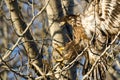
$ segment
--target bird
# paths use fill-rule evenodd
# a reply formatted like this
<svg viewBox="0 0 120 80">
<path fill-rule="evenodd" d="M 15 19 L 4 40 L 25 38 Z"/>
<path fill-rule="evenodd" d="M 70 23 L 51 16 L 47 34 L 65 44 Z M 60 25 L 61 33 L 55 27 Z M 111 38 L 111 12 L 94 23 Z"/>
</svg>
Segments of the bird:
<svg viewBox="0 0 120 80">
<path fill-rule="evenodd" d="M 89 45 L 89 48 L 87 49 L 88 57 L 89 64 L 93 65 L 95 63 L 96 59 L 100 57 L 102 52 L 104 52 L 104 51 L 109 44 L 110 46 L 112 42 L 115 38 L 117 36 L 118 41 L 120 41 L 120 37 L 119 39 L 120 33 L 120 0 L 90 0 L 89 2 L 89 6 L 85 9 L 83 13 L 78 15 L 70 15 L 66 16 L 64 20 L 70 25 L 71 25 L 73 32 L 73 37 L 74 37 L 72 41 L 68 42 L 66 45 L 67 55 L 71 54 L 70 55 L 69 59 L 73 59 L 69 61 L 71 61 L 78 55 L 76 54 L 80 52 L 87 46 L 85 45 Z M 98 80 L 103 80 L 105 77 L 106 76 L 102 73 L 105 73 L 106 65 L 106 55 L 104 55 L 100 61 L 99 59 L 99 64 L 95 65 L 98 67 L 96 68 L 92 71 L 97 73 L 92 74 L 94 75 L 98 75 L 97 72 L 95 71 L 99 71 L 99 73 L 100 79 Z M 71 47 L 72 46 L 77 47 L 77 49 L 76 50 Z M 76 51 L 78 52 L 75 52 Z M 74 58 L 71 58 L 72 57 Z"/>
<path fill-rule="evenodd" d="M 67 16 L 62 19 L 62 22 L 65 22 L 61 24 L 70 24 L 68 25 L 72 27 L 73 37 L 74 38 L 69 41 L 71 42 L 68 42 L 65 46 L 63 54 L 64 56 L 63 55 L 63 60 L 68 60 L 67 63 L 71 62 L 78 54 L 80 50 L 81 52 L 83 50 L 83 46 L 82 48 L 83 44 L 85 47 L 85 44 L 83 43 L 87 42 L 87 34 L 86 36 L 83 26 L 82 28 L 81 20 L 79 16 L 80 15 L 69 15 L 71 16 Z M 82 43 L 82 46 L 78 44 L 81 43 Z M 78 34 L 79 33 L 81 34 Z"/>
</svg>

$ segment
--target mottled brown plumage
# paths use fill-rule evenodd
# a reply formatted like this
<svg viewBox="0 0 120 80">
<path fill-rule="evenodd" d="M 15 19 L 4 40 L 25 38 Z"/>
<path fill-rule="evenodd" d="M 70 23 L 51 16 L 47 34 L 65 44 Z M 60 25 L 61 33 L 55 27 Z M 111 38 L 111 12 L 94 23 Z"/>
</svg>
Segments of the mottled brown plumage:
<svg viewBox="0 0 120 80">
<path fill-rule="evenodd" d="M 87 34 L 86 36 L 85 31 L 81 23 L 81 19 L 79 15 L 75 15 L 73 16 L 69 16 L 67 22 L 71 25 L 73 32 L 74 39 L 73 39 L 75 42 L 75 44 L 78 44 L 80 41 L 81 40 L 85 39 L 83 40 L 87 39 Z"/>
<path fill-rule="evenodd" d="M 64 52 L 65 51 L 63 58 L 64 56 L 64 60 L 68 60 L 68 62 L 71 61 L 83 50 L 87 43 L 88 39 L 87 40 L 87 35 L 85 33 L 84 27 L 83 29 L 81 22 L 81 19 L 79 15 L 73 15 L 65 17 L 65 19 L 64 19 L 66 23 L 70 25 L 72 28 L 73 36 L 73 40 L 72 40 L 66 44 L 65 48 Z"/>
<path fill-rule="evenodd" d="M 89 45 L 89 48 L 87 49 L 88 57 L 85 58 L 89 61 L 89 64 L 93 65 L 96 60 L 106 48 L 112 41 L 116 35 L 120 32 L 120 0 L 91 0 L 90 4 L 83 14 L 78 16 L 78 15 L 67 16 L 65 19 L 65 23 L 66 22 L 71 25 L 71 26 L 73 30 L 73 34 L 74 38 L 71 42 L 67 43 L 65 47 L 66 52 L 64 56 L 65 56 L 65 59 L 69 60 L 67 61 L 71 61 L 87 46 L 85 45 Z M 104 55 L 96 66 L 96 69 L 93 70 L 93 74 L 92 75 L 96 74 L 97 75 L 99 75 L 95 73 L 95 72 L 99 73 L 100 78 L 98 79 L 100 80 L 104 80 L 105 78 L 105 71 L 103 70 L 106 70 L 106 55 Z M 93 80 L 95 77 L 94 75 Z M 88 69 L 88 68 L 89 67 L 85 68 Z M 119 41 L 119 38 L 118 39 Z"/>
</svg>

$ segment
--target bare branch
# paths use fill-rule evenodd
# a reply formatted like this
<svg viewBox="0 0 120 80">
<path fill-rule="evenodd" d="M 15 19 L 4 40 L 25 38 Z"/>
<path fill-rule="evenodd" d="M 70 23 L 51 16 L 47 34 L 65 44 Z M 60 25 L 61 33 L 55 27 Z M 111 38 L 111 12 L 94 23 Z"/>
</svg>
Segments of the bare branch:
<svg viewBox="0 0 120 80">
<path fill-rule="evenodd" d="M 83 80 L 85 80 L 90 74 L 93 70 L 96 65 L 101 58 L 102 57 L 106 54 L 107 50 L 110 49 L 111 46 L 116 40 L 120 34 L 120 30 L 118 33 L 109 45 L 107 48 L 106 46 L 106 48 L 96 60 L 89 71 L 88 73 L 87 71 L 87 74 L 83 76 Z"/>
</svg>

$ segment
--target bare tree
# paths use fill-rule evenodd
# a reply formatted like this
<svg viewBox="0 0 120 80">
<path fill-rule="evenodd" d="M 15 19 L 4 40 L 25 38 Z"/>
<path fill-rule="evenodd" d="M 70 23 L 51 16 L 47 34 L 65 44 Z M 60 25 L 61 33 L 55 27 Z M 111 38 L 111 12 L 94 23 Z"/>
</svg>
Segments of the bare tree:
<svg viewBox="0 0 120 80">
<path fill-rule="evenodd" d="M 120 0 L 1 0 L 0 3 L 0 79 L 5 80 L 9 79 L 16 80 L 22 80 L 20 79 L 27 80 L 27 79 L 34 80 L 32 79 L 39 80 L 96 80 L 119 79 L 119 73 L 120 65 L 119 63 L 120 59 L 119 55 L 120 51 L 120 8 Z"/>
</svg>

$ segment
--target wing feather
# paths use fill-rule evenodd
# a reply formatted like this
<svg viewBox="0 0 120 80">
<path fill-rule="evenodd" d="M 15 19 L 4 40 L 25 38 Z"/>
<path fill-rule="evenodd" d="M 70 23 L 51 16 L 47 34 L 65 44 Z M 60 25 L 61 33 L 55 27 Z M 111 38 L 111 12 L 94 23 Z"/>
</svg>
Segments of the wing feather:
<svg viewBox="0 0 120 80">
<path fill-rule="evenodd" d="M 101 21 L 100 27 L 104 27 L 106 31 L 107 30 L 109 33 L 110 34 L 117 34 L 117 33 L 120 29 L 120 0 L 102 0 L 101 4 L 103 5 L 101 5 L 102 9 L 102 14 L 101 18 L 102 18 L 106 21 Z"/>
<path fill-rule="evenodd" d="M 102 58 L 100 60 L 102 61 L 99 61 L 99 65 L 94 67 L 98 68 L 102 69 L 100 70 L 96 73 L 95 71 L 94 73 L 95 68 L 93 71 L 92 75 L 97 74 L 99 73 L 100 74 L 98 75 L 103 77 L 99 80 L 101 80 L 106 78 L 106 72 L 105 74 L 106 70 L 105 72 L 107 66 L 106 65 L 106 64 L 108 60 L 105 59 L 108 59 L 105 54 L 103 55 L 104 50 L 105 50 L 108 45 L 112 42 L 115 36 L 120 30 L 120 0 L 91 0 L 89 7 L 86 9 L 83 15 L 81 15 L 81 18 L 82 26 L 84 29 L 88 38 L 88 42 L 89 41 L 91 42 L 91 46 L 90 44 L 88 50 L 88 55 L 89 57 L 88 62 L 90 62 L 90 64 L 94 65 L 97 59 L 101 57 L 99 55 L 103 54 Z M 112 46 L 111 44 L 111 48 L 108 52 L 111 53 L 110 51 L 112 51 L 112 53 L 114 53 L 112 49 L 113 49 L 112 47 L 116 46 L 115 45 L 114 43 Z M 119 39 L 120 39 L 118 36 L 117 40 L 120 41 Z M 116 52 L 117 51 L 119 51 L 119 47 L 118 50 L 116 48 Z M 93 76 L 93 80 L 95 77 L 96 76 Z M 106 53 L 107 54 L 107 50 Z"/>
<path fill-rule="evenodd" d="M 98 12 L 96 9 L 97 5 L 96 7 L 97 3 L 96 5 L 95 2 L 96 0 L 92 0 L 92 1 L 89 7 L 87 8 L 89 9 L 86 9 L 83 16 L 82 17 L 82 23 L 87 35 L 91 38 L 92 36 L 91 32 L 92 33 L 102 32 L 100 31 L 102 30 L 105 34 L 106 32 L 106 35 L 110 34 L 111 35 L 119 33 L 117 32 L 120 31 L 120 0 L 98 0 L 99 1 L 98 4 L 99 8 L 98 6 Z"/>
</svg>

